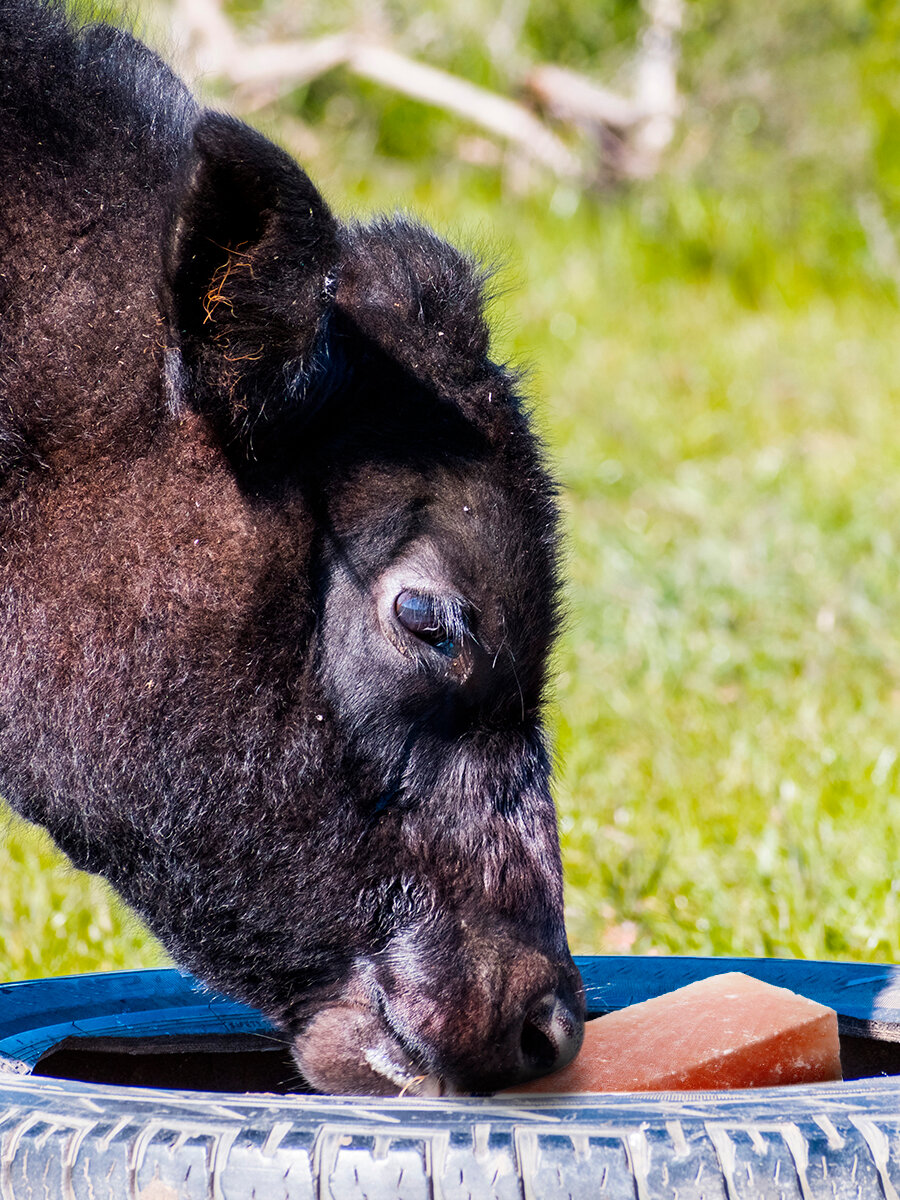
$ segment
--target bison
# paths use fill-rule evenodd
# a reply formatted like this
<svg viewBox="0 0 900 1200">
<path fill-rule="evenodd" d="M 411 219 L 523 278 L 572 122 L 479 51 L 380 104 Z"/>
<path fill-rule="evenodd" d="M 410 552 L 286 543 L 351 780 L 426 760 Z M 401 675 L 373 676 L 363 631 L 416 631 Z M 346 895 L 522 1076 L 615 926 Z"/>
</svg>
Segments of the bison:
<svg viewBox="0 0 900 1200">
<path fill-rule="evenodd" d="M 284 1031 L 304 1080 L 319 1090 L 364 1094 L 485 1092 L 562 1066 L 579 1049 L 584 997 L 564 932 L 560 856 L 542 714 L 548 659 L 558 623 L 558 516 L 552 485 L 514 373 L 490 359 L 483 270 L 469 258 L 406 218 L 341 224 L 292 157 L 236 118 L 203 108 L 158 56 L 128 34 L 101 23 L 77 24 L 55 0 L 2 0 L 0 33 L 0 790 L 19 813 L 45 827 L 77 867 L 104 875 L 182 964 L 211 985 L 260 1008 Z"/>
</svg>

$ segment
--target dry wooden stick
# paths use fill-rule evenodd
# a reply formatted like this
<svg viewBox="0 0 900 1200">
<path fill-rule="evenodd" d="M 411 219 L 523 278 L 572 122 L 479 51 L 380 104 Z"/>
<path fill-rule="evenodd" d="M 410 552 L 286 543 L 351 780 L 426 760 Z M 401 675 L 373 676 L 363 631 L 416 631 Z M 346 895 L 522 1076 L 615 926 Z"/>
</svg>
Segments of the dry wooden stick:
<svg viewBox="0 0 900 1200">
<path fill-rule="evenodd" d="M 174 14 L 200 70 L 225 79 L 242 94 L 273 98 L 281 88 L 305 83 L 339 66 L 361 77 L 457 115 L 507 142 L 560 177 L 579 179 L 587 173 L 576 155 L 543 121 L 525 106 L 443 70 L 422 63 L 381 44 L 346 31 L 316 39 L 251 44 L 242 42 L 222 12 L 220 0 L 176 0 Z M 596 136 L 602 156 L 615 175 L 646 179 L 658 170 L 662 155 L 673 137 L 681 105 L 677 87 L 678 39 L 683 19 L 683 0 L 642 0 L 648 17 L 634 61 L 634 93 L 627 98 L 573 71 L 551 65 L 536 66 L 528 75 L 525 87 L 552 116 Z"/>
<path fill-rule="evenodd" d="M 383 46 L 359 42 L 346 64 L 355 74 L 392 88 L 421 101 L 449 110 L 514 144 L 560 176 L 576 177 L 581 171 L 578 159 L 552 131 L 524 106 L 442 70 L 417 62 Z"/>
<path fill-rule="evenodd" d="M 632 178 L 648 178 L 657 172 L 663 153 L 673 139 L 681 105 L 677 84 L 679 53 L 678 37 L 683 21 L 683 0 L 643 0 L 649 22 L 642 32 L 634 62 L 634 87 L 632 96 L 628 98 L 601 86 L 575 72 L 552 65 L 538 65 L 527 76 L 526 87 L 542 106 L 557 119 L 571 123 L 598 137 L 616 174 Z M 614 141 L 604 136 L 611 132 Z"/>
<path fill-rule="evenodd" d="M 541 64 L 531 69 L 526 80 L 526 87 L 547 110 L 560 120 L 590 127 L 604 125 L 617 130 L 628 130 L 644 118 L 645 113 L 638 103 L 598 84 L 579 73 L 552 64 Z"/>
<path fill-rule="evenodd" d="M 177 0 L 173 13 L 200 71 L 224 78 L 238 89 L 247 90 L 259 85 L 270 87 L 302 84 L 340 65 L 353 73 L 421 101 L 451 111 L 512 144 L 559 176 L 577 179 L 583 172 L 577 156 L 537 117 L 524 106 L 435 67 L 425 65 L 384 46 L 350 34 L 338 34 L 313 40 L 245 45 L 237 37 L 216 0 Z"/>
</svg>

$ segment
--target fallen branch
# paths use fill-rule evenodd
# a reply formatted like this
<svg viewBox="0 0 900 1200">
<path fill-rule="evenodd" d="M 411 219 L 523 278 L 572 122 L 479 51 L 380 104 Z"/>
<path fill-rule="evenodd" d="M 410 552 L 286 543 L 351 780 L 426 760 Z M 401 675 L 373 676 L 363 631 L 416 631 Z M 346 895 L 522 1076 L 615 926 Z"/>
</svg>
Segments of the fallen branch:
<svg viewBox="0 0 900 1200">
<path fill-rule="evenodd" d="M 358 43 L 347 63 L 348 68 L 359 76 L 384 85 L 419 100 L 451 111 L 513 144 L 560 176 L 574 177 L 582 173 L 578 159 L 552 131 L 524 106 L 439 69 L 416 62 L 390 49 L 372 44 Z"/>
<path fill-rule="evenodd" d="M 175 18 L 199 70 L 224 79 L 241 92 L 258 86 L 273 87 L 298 86 L 341 65 L 355 75 L 453 113 L 510 143 L 560 177 L 575 178 L 583 173 L 578 157 L 540 119 L 522 105 L 437 68 L 425 65 L 382 45 L 351 34 L 339 34 L 313 40 L 249 45 L 240 42 L 215 0 L 177 0 Z"/>
<path fill-rule="evenodd" d="M 684 10 L 683 0 L 643 0 L 650 21 L 641 35 L 638 53 L 635 62 L 635 102 L 644 110 L 645 118 L 635 129 L 634 150 L 641 174 L 648 177 L 658 170 L 662 154 L 672 141 L 681 107 L 677 83 L 677 73 L 680 55 L 679 42 Z"/>
<path fill-rule="evenodd" d="M 226 80 L 243 98 L 267 103 L 286 88 L 304 84 L 340 66 L 359 77 L 448 111 L 511 145 L 558 176 L 583 181 L 588 175 L 576 154 L 530 108 L 445 71 L 417 61 L 385 45 L 346 31 L 316 39 L 251 44 L 240 39 L 223 13 L 220 0 L 175 0 L 174 19 L 199 71 Z M 588 134 L 607 173 L 620 178 L 648 178 L 658 171 L 662 155 L 672 140 L 681 107 L 677 85 L 678 41 L 683 19 L 683 0 L 642 0 L 648 16 L 634 61 L 634 95 L 625 97 L 573 71 L 550 65 L 536 66 L 526 78 L 526 89 L 549 115 Z"/>
<path fill-rule="evenodd" d="M 645 117 L 644 111 L 636 102 L 606 88 L 571 70 L 553 65 L 540 65 L 530 71 L 525 82 L 526 88 L 544 108 L 559 120 L 590 129 L 600 125 L 621 131 L 628 130 Z"/>
<path fill-rule="evenodd" d="M 673 139 L 681 105 L 677 85 L 677 72 L 679 57 L 678 39 L 683 19 L 683 0 L 643 0 L 650 20 L 640 36 L 639 48 L 633 64 L 634 94 L 628 98 L 610 90 L 573 71 L 551 65 L 536 66 L 526 78 L 526 87 L 544 109 L 557 119 L 575 125 L 598 140 L 606 163 L 616 175 L 632 178 L 649 178 L 658 170 L 662 155 Z"/>
</svg>

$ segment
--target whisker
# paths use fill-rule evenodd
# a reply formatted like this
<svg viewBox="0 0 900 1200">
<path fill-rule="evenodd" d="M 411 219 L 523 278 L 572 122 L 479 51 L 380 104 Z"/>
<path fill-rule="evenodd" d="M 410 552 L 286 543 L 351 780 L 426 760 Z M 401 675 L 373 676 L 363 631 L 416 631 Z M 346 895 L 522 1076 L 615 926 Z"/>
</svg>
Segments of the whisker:
<svg viewBox="0 0 900 1200">
<path fill-rule="evenodd" d="M 506 638 L 504 637 L 492 660 L 492 669 L 496 669 L 496 665 L 500 655 L 506 646 Z"/>
<path fill-rule="evenodd" d="M 505 635 L 492 660 L 492 669 L 495 669 L 501 653 L 505 650 L 509 658 L 512 672 L 520 698 L 521 718 L 524 723 L 525 717 L 525 712 L 524 695 L 516 668 L 516 659 Z"/>
<path fill-rule="evenodd" d="M 398 1094 L 401 1097 L 405 1096 L 409 1090 L 411 1088 L 423 1082 L 427 1077 L 427 1075 L 423 1074 L 417 1076 L 411 1077 L 403 1087 Z"/>
<path fill-rule="evenodd" d="M 504 641 L 504 645 L 510 658 L 512 672 L 519 694 L 521 710 L 521 718 L 524 723 L 525 718 L 525 712 L 524 695 L 521 686 L 516 668 L 516 662 L 515 657 L 512 651 Z"/>
<path fill-rule="evenodd" d="M 306 1089 L 308 1094 L 309 1088 L 309 1083 L 301 1075 L 296 1074 L 279 1081 L 277 1086 L 280 1088 L 292 1088 L 298 1084 L 302 1085 Z M 305 1094 L 296 1091 L 294 1094 Z"/>
<path fill-rule="evenodd" d="M 258 1031 L 248 1031 L 248 1036 L 260 1039 L 285 1048 L 289 1046 L 289 1039 L 285 1038 L 280 1038 L 276 1036 Z"/>
</svg>

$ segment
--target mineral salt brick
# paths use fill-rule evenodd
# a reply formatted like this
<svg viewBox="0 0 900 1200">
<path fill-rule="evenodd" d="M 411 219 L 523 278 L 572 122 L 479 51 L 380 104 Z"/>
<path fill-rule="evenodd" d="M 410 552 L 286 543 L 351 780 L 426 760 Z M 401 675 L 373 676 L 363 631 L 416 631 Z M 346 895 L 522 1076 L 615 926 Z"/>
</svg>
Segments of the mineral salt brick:
<svg viewBox="0 0 900 1200">
<path fill-rule="evenodd" d="M 516 1093 L 553 1093 L 742 1088 L 841 1080 L 837 1018 L 833 1010 L 783 988 L 764 983 L 741 973 L 733 972 L 714 976 L 588 1022 L 582 1049 L 574 1061 L 560 1071 L 509 1090 Z"/>
</svg>

